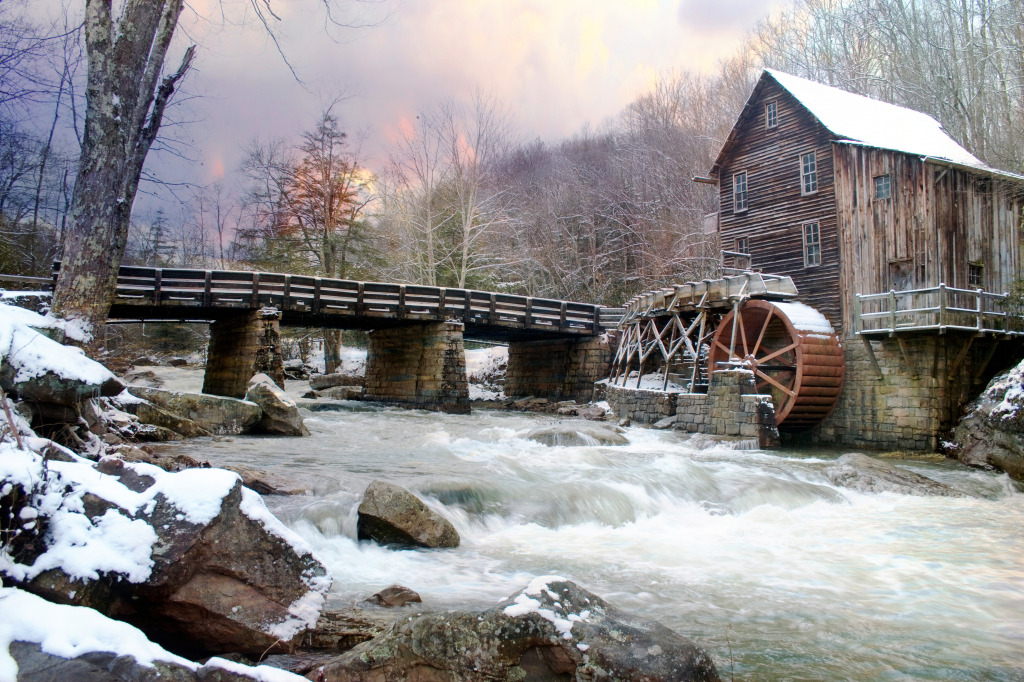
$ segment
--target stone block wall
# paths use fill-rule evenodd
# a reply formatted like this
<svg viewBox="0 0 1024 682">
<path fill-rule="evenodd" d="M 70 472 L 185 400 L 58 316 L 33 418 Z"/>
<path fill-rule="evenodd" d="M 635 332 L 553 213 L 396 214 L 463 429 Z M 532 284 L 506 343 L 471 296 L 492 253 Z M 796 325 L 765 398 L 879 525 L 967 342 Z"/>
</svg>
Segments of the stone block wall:
<svg viewBox="0 0 1024 682">
<path fill-rule="evenodd" d="M 757 439 L 761 448 L 772 447 L 778 443 L 779 435 L 776 427 L 774 409 L 769 396 L 756 394 L 752 373 L 748 370 L 719 370 L 713 374 L 708 394 L 689 394 L 639 389 L 610 385 L 606 389 L 606 398 L 619 418 L 627 418 L 636 423 L 653 423 L 670 416 L 675 416 L 674 427 L 691 433 Z"/>
<path fill-rule="evenodd" d="M 573 339 L 514 342 L 509 343 L 509 358 L 504 387 L 505 396 L 517 398 L 531 396 L 543 397 L 554 400 L 574 400 L 578 402 L 588 402 L 592 398 L 594 382 L 608 376 L 612 354 L 607 338 L 601 337 L 589 337 L 581 339 Z"/>
<path fill-rule="evenodd" d="M 211 326 L 203 393 L 235 398 L 244 398 L 252 375 L 262 372 L 271 377 L 282 389 L 285 385 L 284 367 L 281 349 L 280 312 L 272 307 L 248 311 L 215 321 Z"/>
<path fill-rule="evenodd" d="M 364 399 L 452 413 L 466 413 L 470 411 L 463 339 L 463 327 L 461 323 L 422 323 L 398 328 L 374 330 L 368 334 L 367 363 L 365 378 Z"/>
<path fill-rule="evenodd" d="M 950 332 L 940 335 L 935 333 L 882 338 L 870 342 L 878 365 L 877 371 L 860 337 L 847 338 L 843 341 L 846 366 L 845 384 L 835 411 L 822 425 L 793 437 L 793 441 L 881 449 L 908 450 L 936 450 L 942 437 L 955 426 L 964 405 L 978 394 L 1002 354 L 1014 352 L 1007 343 L 996 352 L 992 345 L 1000 342 L 993 338 L 970 339 L 968 335 Z M 957 368 L 955 363 L 969 340 L 971 345 Z M 906 355 L 899 348 L 902 339 Z"/>
</svg>

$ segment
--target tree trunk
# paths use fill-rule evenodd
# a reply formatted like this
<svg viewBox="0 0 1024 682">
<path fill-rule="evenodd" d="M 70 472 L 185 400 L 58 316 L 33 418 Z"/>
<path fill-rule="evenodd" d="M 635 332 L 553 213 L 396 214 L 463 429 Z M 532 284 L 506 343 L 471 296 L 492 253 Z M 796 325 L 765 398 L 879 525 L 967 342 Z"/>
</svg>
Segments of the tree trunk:
<svg viewBox="0 0 1024 682">
<path fill-rule="evenodd" d="M 341 334 L 340 330 L 334 329 L 325 329 L 323 331 L 325 362 L 325 373 L 331 373 L 336 372 L 341 365 L 340 351 L 342 346 L 341 341 Z"/>
<path fill-rule="evenodd" d="M 194 46 L 187 49 L 178 71 L 158 84 L 163 62 L 183 5 L 183 0 L 128 0 L 116 27 L 111 16 L 111 0 L 86 0 L 85 33 L 88 64 L 87 101 L 85 128 L 71 210 L 71 222 L 66 233 L 61 271 L 54 292 L 53 313 L 77 321 L 92 334 L 85 347 L 94 352 L 101 350 L 105 321 L 116 289 L 117 275 L 127 240 L 131 210 L 147 153 L 159 129 L 164 111 L 177 82 L 186 74 L 194 54 Z"/>
</svg>

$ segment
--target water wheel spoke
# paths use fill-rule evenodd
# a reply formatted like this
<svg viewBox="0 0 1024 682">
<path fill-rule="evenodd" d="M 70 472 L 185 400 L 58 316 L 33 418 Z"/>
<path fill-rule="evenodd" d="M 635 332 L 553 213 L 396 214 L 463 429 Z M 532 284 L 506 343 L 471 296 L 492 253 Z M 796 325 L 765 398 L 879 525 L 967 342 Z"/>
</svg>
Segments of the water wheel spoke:
<svg viewBox="0 0 1024 682">
<path fill-rule="evenodd" d="M 759 350 L 765 334 L 774 315 L 774 308 L 769 310 L 769 311 L 765 319 L 752 351 L 751 352 L 756 358 L 758 350 Z"/>
<path fill-rule="evenodd" d="M 785 353 L 796 349 L 799 345 L 799 340 L 787 346 L 773 352 L 761 358 L 758 358 L 758 363 L 761 364 L 774 359 Z"/>
<path fill-rule="evenodd" d="M 761 378 L 784 392 L 791 397 L 795 397 L 796 392 L 785 386 L 764 372 L 759 369 L 755 369 L 755 374 Z"/>
<path fill-rule="evenodd" d="M 743 347 L 744 352 L 742 357 L 747 357 L 750 353 L 747 338 L 742 310 L 740 310 L 737 315 L 739 327 L 739 332 Z"/>
<path fill-rule="evenodd" d="M 732 355 L 731 355 L 729 347 L 722 344 L 717 338 L 713 340 L 713 343 L 723 351 L 724 351 L 730 360 L 732 360 Z"/>
</svg>

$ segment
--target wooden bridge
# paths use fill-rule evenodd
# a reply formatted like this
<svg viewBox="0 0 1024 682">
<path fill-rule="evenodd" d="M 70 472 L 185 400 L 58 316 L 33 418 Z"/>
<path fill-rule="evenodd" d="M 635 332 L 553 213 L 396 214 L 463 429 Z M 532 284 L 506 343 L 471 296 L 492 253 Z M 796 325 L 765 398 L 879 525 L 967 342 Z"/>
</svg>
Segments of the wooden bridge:
<svg viewBox="0 0 1024 682">
<path fill-rule="evenodd" d="M 157 268 L 121 266 L 110 318 L 114 321 L 215 321 L 242 311 L 271 307 L 279 309 L 281 325 L 341 329 L 379 329 L 421 322 L 462 322 L 466 338 L 501 341 L 514 341 L 595 336 L 618 323 L 614 315 L 602 317 L 602 306 L 591 304 L 453 288 L 347 280 L 264 272 Z"/>
</svg>

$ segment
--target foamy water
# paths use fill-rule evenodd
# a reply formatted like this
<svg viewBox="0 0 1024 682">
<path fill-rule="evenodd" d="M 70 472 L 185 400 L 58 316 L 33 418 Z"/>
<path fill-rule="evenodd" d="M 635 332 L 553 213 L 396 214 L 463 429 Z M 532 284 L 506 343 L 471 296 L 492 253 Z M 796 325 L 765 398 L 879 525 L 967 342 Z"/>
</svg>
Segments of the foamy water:
<svg viewBox="0 0 1024 682">
<path fill-rule="evenodd" d="M 630 445 L 617 447 L 548 447 L 524 438 L 530 429 L 559 420 L 545 416 L 488 412 L 459 417 L 346 402 L 341 412 L 305 412 L 310 438 L 239 437 L 220 441 L 202 440 L 172 446 L 215 464 L 248 464 L 290 477 L 312 490 L 308 495 L 266 498 L 273 511 L 314 546 L 336 578 L 331 598 L 335 604 L 353 603 L 394 582 L 419 591 L 426 606 L 484 608 L 522 588 L 534 575 L 563 574 L 620 607 L 656 619 L 709 648 L 724 676 L 739 679 L 1024 679 L 1024 497 L 1005 476 L 968 470 L 954 463 L 896 462 L 981 497 L 961 499 L 859 494 L 829 485 L 822 471 L 838 453 L 736 451 L 725 448 L 698 449 L 676 434 L 633 427 L 626 432 Z M 464 540 L 458 549 L 438 551 L 391 550 L 355 541 L 355 511 L 366 485 L 377 477 L 408 487 L 452 521 Z"/>
</svg>

